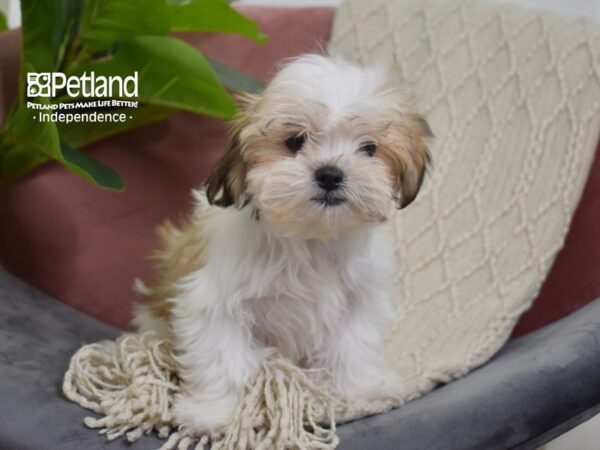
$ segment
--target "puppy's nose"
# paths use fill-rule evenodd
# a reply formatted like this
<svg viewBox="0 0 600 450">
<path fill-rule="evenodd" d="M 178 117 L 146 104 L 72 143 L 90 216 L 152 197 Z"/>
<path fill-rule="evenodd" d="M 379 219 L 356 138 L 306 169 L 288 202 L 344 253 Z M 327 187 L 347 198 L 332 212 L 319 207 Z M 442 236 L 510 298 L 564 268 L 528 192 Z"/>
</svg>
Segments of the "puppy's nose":
<svg viewBox="0 0 600 450">
<path fill-rule="evenodd" d="M 342 182 L 344 178 L 344 174 L 342 170 L 334 166 L 327 165 L 329 166 L 323 166 L 315 171 L 315 178 L 319 187 L 327 191 L 332 191 L 338 188 Z"/>
</svg>

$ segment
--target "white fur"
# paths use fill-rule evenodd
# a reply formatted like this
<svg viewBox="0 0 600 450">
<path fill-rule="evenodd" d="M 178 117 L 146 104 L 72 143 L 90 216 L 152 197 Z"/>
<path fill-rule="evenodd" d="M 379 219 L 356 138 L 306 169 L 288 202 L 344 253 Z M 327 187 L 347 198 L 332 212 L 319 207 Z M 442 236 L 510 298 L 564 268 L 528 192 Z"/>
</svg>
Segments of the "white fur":
<svg viewBox="0 0 600 450">
<path fill-rule="evenodd" d="M 215 430 L 227 422 L 242 394 L 244 385 L 256 371 L 262 358 L 274 348 L 297 363 L 311 367 L 327 367 L 334 374 L 338 387 L 352 398 L 380 398 L 398 395 L 400 386 L 391 385 L 382 360 L 382 333 L 393 314 L 387 298 L 389 273 L 393 266 L 390 246 L 374 226 L 329 241 L 296 239 L 276 236 L 253 218 L 249 209 L 241 211 L 217 209 L 206 222 L 209 254 L 206 266 L 183 281 L 186 294 L 175 301 L 173 330 L 183 351 L 179 358 L 189 393 L 178 400 L 177 412 L 180 422 L 197 431 Z"/>
<path fill-rule="evenodd" d="M 196 214 L 202 217 L 202 231 L 206 244 L 203 267 L 180 282 L 183 294 L 173 300 L 172 330 L 181 353 L 177 356 L 187 391 L 177 399 L 176 412 L 178 422 L 193 432 L 216 431 L 228 423 L 246 384 L 257 371 L 263 357 L 276 351 L 305 367 L 325 367 L 333 373 L 338 388 L 350 398 L 369 399 L 398 398 L 402 388 L 386 370 L 382 350 L 382 335 L 393 314 L 388 299 L 390 276 L 395 266 L 391 245 L 386 241 L 378 223 L 386 217 L 391 207 L 392 186 L 383 163 L 358 152 L 362 136 L 353 135 L 353 128 L 341 126 L 343 121 L 366 111 L 402 107 L 397 97 L 375 97 L 375 91 L 381 88 L 383 74 L 380 70 L 359 68 L 341 61 L 317 56 L 306 56 L 287 65 L 276 77 L 264 95 L 277 99 L 280 108 L 293 101 L 292 109 L 306 102 L 318 102 L 326 106 L 325 121 L 302 153 L 268 165 L 259 165 L 248 170 L 248 192 L 252 202 L 243 209 L 210 207 L 201 191 L 197 193 Z M 344 193 L 348 202 L 330 207 L 314 204 L 310 198 L 316 194 L 312 171 L 323 163 L 340 165 L 346 174 Z M 143 329 L 160 327 L 145 310 L 139 309 L 136 322 Z M 255 207 L 260 213 L 258 219 L 253 213 Z M 285 211 L 286 221 L 277 215 Z"/>
</svg>

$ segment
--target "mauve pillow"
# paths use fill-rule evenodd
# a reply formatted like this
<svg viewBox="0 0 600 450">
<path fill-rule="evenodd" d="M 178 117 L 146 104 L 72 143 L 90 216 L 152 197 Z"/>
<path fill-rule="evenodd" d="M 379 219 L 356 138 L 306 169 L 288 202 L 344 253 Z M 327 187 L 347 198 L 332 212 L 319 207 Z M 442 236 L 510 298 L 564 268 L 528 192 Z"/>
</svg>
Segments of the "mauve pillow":
<svg viewBox="0 0 600 450">
<path fill-rule="evenodd" d="M 600 296 L 600 142 L 590 171 L 586 186 L 574 216 L 563 248 L 559 253 L 538 296 L 533 305 L 521 318 L 513 332 L 513 336 L 521 335 L 550 323 L 576 310 Z"/>
<path fill-rule="evenodd" d="M 126 327 L 130 318 L 133 295 L 131 288 L 134 278 L 148 276 L 151 272 L 148 256 L 157 245 L 154 230 L 156 225 L 167 217 L 176 220 L 188 211 L 190 190 L 201 183 L 213 163 L 226 148 L 226 124 L 221 121 L 209 119 L 186 113 L 177 113 L 168 120 L 132 131 L 90 146 L 88 150 L 94 157 L 113 167 L 124 176 L 128 188 L 122 193 L 103 191 L 70 174 L 55 164 L 48 164 L 0 191 L 0 266 L 66 303 L 97 318 L 120 327 Z M 205 52 L 260 78 L 267 79 L 276 72 L 276 64 L 286 58 L 317 50 L 328 41 L 333 13 L 332 8 L 288 8 L 242 7 L 243 12 L 256 19 L 270 40 L 262 46 L 236 36 L 185 34 L 185 39 Z M 0 34 L 0 85 L 5 93 L 11 95 L 15 92 L 19 42 L 17 33 Z M 0 95 L 0 120 L 6 99 Z"/>
<path fill-rule="evenodd" d="M 16 97 L 17 91 L 16 87 L 18 80 L 18 54 L 20 46 L 20 34 L 16 31 L 0 32 L 0 124 L 2 124 L 4 119 Z"/>
</svg>

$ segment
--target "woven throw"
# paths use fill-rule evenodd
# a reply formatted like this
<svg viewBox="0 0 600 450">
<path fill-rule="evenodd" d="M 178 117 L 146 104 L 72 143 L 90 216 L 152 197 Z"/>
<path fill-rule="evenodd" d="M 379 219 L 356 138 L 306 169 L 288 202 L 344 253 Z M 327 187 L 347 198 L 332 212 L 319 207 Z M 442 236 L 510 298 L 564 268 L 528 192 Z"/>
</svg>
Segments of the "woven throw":
<svg viewBox="0 0 600 450">
<path fill-rule="evenodd" d="M 349 0 L 337 10 L 329 51 L 363 64 L 392 62 L 400 84 L 413 86 L 436 137 L 432 150 L 434 167 L 415 203 L 392 219 L 389 228 L 400 263 L 393 290 L 398 319 L 386 337 L 387 359 L 407 385 L 410 400 L 483 364 L 504 344 L 521 313 L 530 306 L 563 242 L 587 177 L 600 129 L 600 31 L 587 23 L 506 6 L 492 6 L 474 1 L 459 2 L 407 0 Z M 321 369 L 302 370 L 280 357 L 268 358 L 249 386 L 231 424 L 220 435 L 193 437 L 178 429 L 171 412 L 174 396 L 180 388 L 170 344 L 150 334 L 126 334 L 115 341 L 87 345 L 74 354 L 62 388 L 67 398 L 101 415 L 84 421 L 111 439 L 124 436 L 131 442 L 152 431 L 166 439 L 162 449 L 202 448 L 210 441 L 214 449 L 240 450 L 289 448 L 330 450 L 338 446 L 335 424 L 340 421 L 385 411 L 398 404 L 348 402 L 334 390 L 330 374 Z"/>
<path fill-rule="evenodd" d="M 337 10 L 329 51 L 363 64 L 394 60 L 399 83 L 412 85 L 436 138 L 431 150 L 434 166 L 416 202 L 396 215 L 391 224 L 399 265 L 394 285 L 398 319 L 386 340 L 388 360 L 409 386 L 412 398 L 458 377 L 489 359 L 506 341 L 521 314 L 530 307 L 564 241 L 574 210 L 580 197 L 596 147 L 600 126 L 600 33 L 597 27 L 580 19 L 564 19 L 549 13 L 527 11 L 511 5 L 496 6 L 477 1 L 349 0 Z"/>
</svg>

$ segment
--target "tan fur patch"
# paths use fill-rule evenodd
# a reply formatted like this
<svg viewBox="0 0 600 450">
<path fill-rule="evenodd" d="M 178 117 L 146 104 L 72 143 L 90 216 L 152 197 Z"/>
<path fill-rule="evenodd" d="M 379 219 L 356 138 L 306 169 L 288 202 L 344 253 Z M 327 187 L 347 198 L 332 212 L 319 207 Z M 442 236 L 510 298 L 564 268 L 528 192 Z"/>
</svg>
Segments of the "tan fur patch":
<svg viewBox="0 0 600 450">
<path fill-rule="evenodd" d="M 241 134 L 249 124 L 250 111 L 254 109 L 259 97 L 249 94 L 243 94 L 236 97 L 240 109 L 230 128 L 229 145 L 225 153 L 212 169 L 205 183 L 205 190 L 209 203 L 224 207 L 235 205 L 239 207 L 245 206 L 248 200 L 245 194 L 247 166 L 242 156 L 243 140 Z"/>
<path fill-rule="evenodd" d="M 294 157 L 293 153 L 285 147 L 285 140 L 293 136 L 304 135 L 308 138 L 317 134 L 320 127 L 325 121 L 329 109 L 321 103 L 306 101 L 301 108 L 297 105 L 293 107 L 288 104 L 281 105 L 270 102 L 268 98 L 262 98 L 251 111 L 246 111 L 251 118 L 251 122 L 246 123 L 246 127 L 240 134 L 240 138 L 243 143 L 242 148 L 242 157 L 249 168 L 255 165 L 270 164 L 284 158 Z"/>
<path fill-rule="evenodd" d="M 204 264 L 203 257 L 205 245 L 203 240 L 201 227 L 198 221 L 190 221 L 180 228 L 176 228 L 170 221 L 166 221 L 163 225 L 159 226 L 157 230 L 163 248 L 151 256 L 155 264 L 156 277 L 145 285 L 149 292 L 143 297 L 143 302 L 151 307 L 151 311 L 155 316 L 168 319 L 171 315 L 171 309 L 172 305 L 170 301 L 178 295 L 177 283 L 184 277 L 201 268 Z"/>
<path fill-rule="evenodd" d="M 229 146 L 225 153 L 213 168 L 206 181 L 205 186 L 206 193 L 209 203 L 224 207 L 235 205 L 242 206 L 246 204 L 245 193 L 246 167 L 241 155 L 241 150 L 240 133 L 244 126 L 244 120 L 240 119 L 232 126 Z"/>
<path fill-rule="evenodd" d="M 433 137 L 429 126 L 423 117 L 417 114 L 413 114 L 391 123 L 385 133 L 385 138 L 379 143 L 376 155 L 384 161 L 389 169 L 389 173 L 396 193 L 395 197 L 399 208 L 404 208 L 414 200 L 421 186 L 427 165 L 431 161 L 426 139 Z"/>
</svg>

